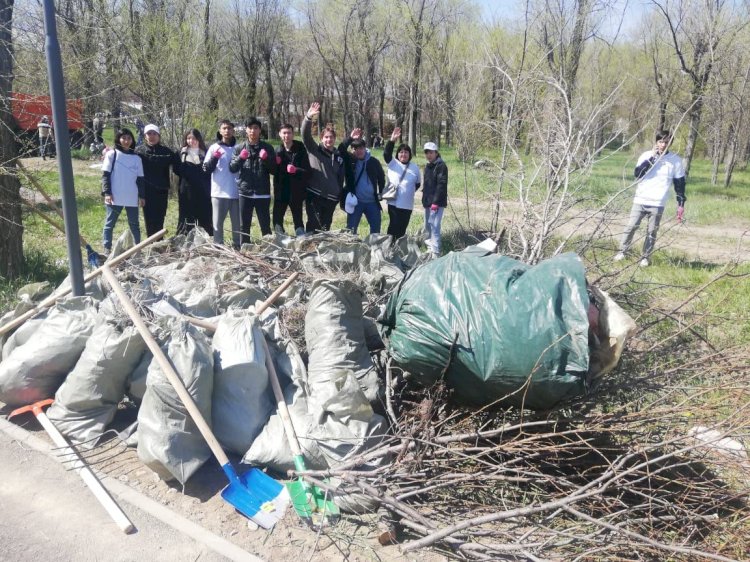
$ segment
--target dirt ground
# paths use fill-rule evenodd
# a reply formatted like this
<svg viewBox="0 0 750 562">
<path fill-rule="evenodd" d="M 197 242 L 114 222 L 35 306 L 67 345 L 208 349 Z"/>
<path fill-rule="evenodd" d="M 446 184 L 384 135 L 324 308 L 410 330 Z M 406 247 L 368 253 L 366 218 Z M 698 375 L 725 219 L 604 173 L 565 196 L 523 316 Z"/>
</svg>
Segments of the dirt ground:
<svg viewBox="0 0 750 562">
<path fill-rule="evenodd" d="M 319 535 L 306 526 L 290 507 L 283 518 L 271 531 L 259 529 L 221 498 L 220 492 L 226 484 L 226 479 L 217 462 L 212 458 L 189 480 L 184 488 L 177 482 L 169 484 L 162 481 L 139 460 L 135 449 L 129 448 L 110 431 L 107 442 L 83 454 L 87 462 L 99 472 L 105 487 L 108 479 L 116 479 L 206 529 L 264 560 L 275 561 L 303 560 L 364 562 L 377 560 L 382 562 L 407 560 L 430 562 L 445 560 L 443 556 L 429 551 L 403 556 L 395 545 L 383 547 L 377 542 L 376 533 L 377 528 L 374 516 L 346 515 L 338 525 L 325 530 Z M 31 415 L 25 415 L 15 422 L 40 439 L 51 442 L 46 433 Z M 121 430 L 135 420 L 135 409 L 120 409 L 113 424 L 114 430 Z M 229 458 L 240 473 L 249 467 L 238 464 L 238 458 Z M 7 408 L 0 411 L 7 415 Z"/>
</svg>

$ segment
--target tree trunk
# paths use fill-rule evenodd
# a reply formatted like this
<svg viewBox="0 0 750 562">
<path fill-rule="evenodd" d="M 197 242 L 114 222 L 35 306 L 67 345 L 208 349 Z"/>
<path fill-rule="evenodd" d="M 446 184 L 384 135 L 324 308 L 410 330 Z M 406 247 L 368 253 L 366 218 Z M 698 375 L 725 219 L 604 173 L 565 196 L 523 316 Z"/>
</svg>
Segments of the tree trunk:
<svg viewBox="0 0 750 562">
<path fill-rule="evenodd" d="M 378 133 L 381 137 L 385 138 L 386 134 L 384 128 L 384 116 L 385 94 L 385 87 L 381 84 L 379 95 L 379 112 L 378 117 L 379 129 Z"/>
<path fill-rule="evenodd" d="M 685 175 L 688 177 L 698 137 L 702 111 L 703 101 L 702 93 L 704 88 L 694 87 L 692 99 L 693 103 L 689 116 L 689 131 L 685 153 Z"/>
<path fill-rule="evenodd" d="M 269 139 L 273 138 L 273 136 L 278 130 L 278 125 L 276 117 L 274 90 L 272 77 L 271 54 L 270 49 L 266 49 L 263 54 L 264 60 L 267 101 L 268 131 Z"/>
<path fill-rule="evenodd" d="M 415 53 L 414 64 L 412 68 L 410 95 L 410 105 L 408 135 L 408 144 L 412 147 L 416 147 L 417 139 L 417 131 L 420 112 L 419 109 L 419 91 L 418 86 L 420 82 L 420 73 L 422 60 L 423 38 L 423 19 L 425 4 L 425 0 L 421 0 L 418 16 L 416 22 L 414 22 L 415 32 L 414 42 L 415 46 Z"/>
<path fill-rule="evenodd" d="M 11 280 L 21 275 L 24 262 L 22 240 L 23 230 L 21 209 L 20 186 L 16 172 L 17 144 L 13 134 L 13 122 L 10 106 L 13 77 L 13 48 L 11 27 L 13 14 L 14 0 L 0 0 L 0 224 L 0 276 Z"/>
<path fill-rule="evenodd" d="M 204 12 L 204 27 L 203 34 L 206 57 L 206 80 L 209 96 L 207 102 L 207 110 L 215 117 L 218 110 L 218 100 L 216 95 L 215 80 L 215 49 L 210 30 L 210 22 L 211 0 L 206 0 Z"/>
</svg>

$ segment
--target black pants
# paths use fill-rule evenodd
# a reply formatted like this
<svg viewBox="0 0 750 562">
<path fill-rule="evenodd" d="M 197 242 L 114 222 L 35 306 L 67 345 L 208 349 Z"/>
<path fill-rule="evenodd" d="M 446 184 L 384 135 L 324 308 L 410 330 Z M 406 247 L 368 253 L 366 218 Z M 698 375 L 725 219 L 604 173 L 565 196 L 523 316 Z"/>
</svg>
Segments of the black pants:
<svg viewBox="0 0 750 562">
<path fill-rule="evenodd" d="M 261 229 L 262 235 L 266 235 L 271 234 L 270 219 L 270 198 L 252 198 L 241 196 L 239 197 L 240 215 L 241 244 L 250 242 L 250 237 L 249 235 L 251 227 L 253 210 L 255 210 L 258 218 L 258 222 Z"/>
<path fill-rule="evenodd" d="M 306 190 L 296 189 L 288 190 L 292 193 L 285 193 L 282 188 L 274 190 L 273 221 L 273 225 L 280 225 L 283 230 L 284 218 L 287 208 L 291 210 L 295 230 L 305 227 L 303 219 L 303 207 L 306 197 Z"/>
<path fill-rule="evenodd" d="M 306 200 L 307 223 L 306 228 L 306 232 L 325 231 L 330 230 L 334 212 L 338 203 L 315 194 L 309 193 Z"/>
<path fill-rule="evenodd" d="M 178 193 L 178 213 L 177 234 L 186 234 L 197 225 L 204 229 L 212 237 L 214 231 L 212 221 L 212 206 L 210 194 L 200 188 L 196 188 L 186 183 L 181 183 Z"/>
<path fill-rule="evenodd" d="M 143 211 L 147 236 L 150 236 L 163 229 L 165 217 L 167 211 L 168 201 L 168 190 L 163 190 L 147 189 Z"/>
<path fill-rule="evenodd" d="M 405 235 L 410 219 L 413 210 L 397 208 L 395 205 L 388 205 L 389 226 L 386 234 L 393 236 L 394 240 L 397 240 Z"/>
</svg>

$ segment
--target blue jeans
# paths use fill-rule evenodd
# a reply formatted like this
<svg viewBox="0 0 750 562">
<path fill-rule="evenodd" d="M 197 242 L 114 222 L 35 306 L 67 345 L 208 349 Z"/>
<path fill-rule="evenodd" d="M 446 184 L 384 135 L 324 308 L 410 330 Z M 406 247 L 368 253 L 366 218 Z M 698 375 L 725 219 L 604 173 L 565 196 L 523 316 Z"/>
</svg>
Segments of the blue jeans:
<svg viewBox="0 0 750 562">
<path fill-rule="evenodd" d="M 381 223 L 381 208 L 379 202 L 373 202 L 369 203 L 357 203 L 353 212 L 347 215 L 347 228 L 356 234 L 363 213 L 370 227 L 370 234 L 380 233 Z"/>
<path fill-rule="evenodd" d="M 623 234 L 620 249 L 621 252 L 626 253 L 629 251 L 635 231 L 640 224 L 643 218 L 648 217 L 648 221 L 647 234 L 643 244 L 642 257 L 648 258 L 653 251 L 660 222 L 665 207 L 649 206 L 634 203 L 632 207 L 628 226 Z"/>
<path fill-rule="evenodd" d="M 430 252 L 436 256 L 440 256 L 441 244 L 441 226 L 443 215 L 445 208 L 440 206 L 437 211 L 433 213 L 429 207 L 425 207 L 425 224 L 426 244 Z"/>
<path fill-rule="evenodd" d="M 128 223 L 136 244 L 140 242 L 139 207 L 126 207 L 114 205 L 105 205 L 106 210 L 106 214 L 103 232 L 103 245 L 106 251 L 110 251 L 112 247 L 113 231 L 119 216 L 124 208 L 127 215 Z"/>
</svg>

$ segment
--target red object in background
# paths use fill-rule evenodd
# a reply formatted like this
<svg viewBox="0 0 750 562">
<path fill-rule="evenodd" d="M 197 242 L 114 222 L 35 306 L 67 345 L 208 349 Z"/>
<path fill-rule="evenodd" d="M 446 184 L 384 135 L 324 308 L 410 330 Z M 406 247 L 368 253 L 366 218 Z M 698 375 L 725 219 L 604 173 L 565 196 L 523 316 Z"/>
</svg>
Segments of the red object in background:
<svg viewBox="0 0 750 562">
<path fill-rule="evenodd" d="M 51 101 L 50 96 L 32 95 L 14 92 L 11 95 L 11 106 L 12 114 L 19 128 L 25 131 L 35 131 L 42 117 L 46 115 L 54 128 Z M 72 131 L 84 129 L 83 114 L 83 99 L 71 99 L 66 101 L 68 124 L 68 129 Z"/>
</svg>

